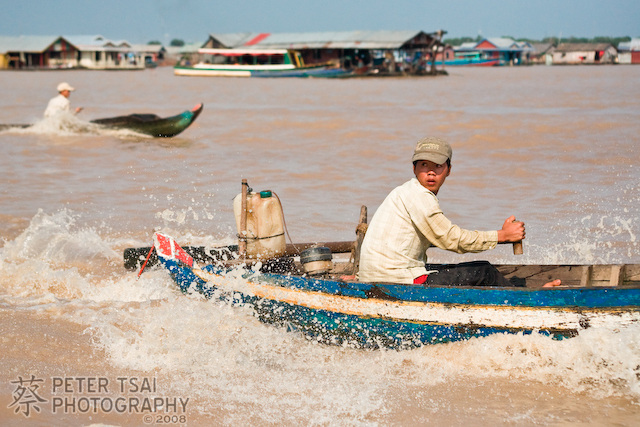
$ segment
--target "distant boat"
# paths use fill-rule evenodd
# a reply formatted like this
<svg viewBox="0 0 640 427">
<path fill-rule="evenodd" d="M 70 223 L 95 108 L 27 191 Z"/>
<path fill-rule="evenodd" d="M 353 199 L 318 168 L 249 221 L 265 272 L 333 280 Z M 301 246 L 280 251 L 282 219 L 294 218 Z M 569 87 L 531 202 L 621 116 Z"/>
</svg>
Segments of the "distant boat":
<svg viewBox="0 0 640 427">
<path fill-rule="evenodd" d="M 129 130 L 154 137 L 172 137 L 177 135 L 189 127 L 194 122 L 201 112 L 204 104 L 200 103 L 191 109 L 170 117 L 160 117 L 154 114 L 133 114 L 125 116 L 92 120 L 91 123 L 97 124 L 114 129 L 124 129 Z"/>
<path fill-rule="evenodd" d="M 496 66 L 501 65 L 499 58 L 487 58 L 483 53 L 476 51 L 455 51 L 453 58 L 442 61 L 436 61 L 436 65 L 455 66 Z"/>
<path fill-rule="evenodd" d="M 154 114 L 133 114 L 115 117 L 90 120 L 90 123 L 96 124 L 111 129 L 121 129 L 128 130 L 153 137 L 172 137 L 177 135 L 189 127 L 194 122 L 201 112 L 204 104 L 200 103 L 191 109 L 170 117 L 161 117 Z M 0 124 L 0 131 L 16 128 L 29 128 L 34 124 Z"/>
<path fill-rule="evenodd" d="M 202 60 L 193 65 L 188 65 L 180 63 L 174 67 L 174 74 L 178 76 L 233 77 L 335 77 L 347 74 L 345 70 L 331 63 L 305 65 L 299 52 L 287 49 L 217 49 L 203 48 L 198 51 Z"/>
</svg>

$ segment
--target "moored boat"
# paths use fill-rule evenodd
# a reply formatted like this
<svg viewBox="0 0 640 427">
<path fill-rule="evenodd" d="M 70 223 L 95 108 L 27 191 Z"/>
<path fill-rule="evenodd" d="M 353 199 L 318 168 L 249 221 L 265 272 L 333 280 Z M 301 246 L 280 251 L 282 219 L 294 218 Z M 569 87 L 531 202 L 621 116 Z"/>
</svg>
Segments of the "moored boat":
<svg viewBox="0 0 640 427">
<path fill-rule="evenodd" d="M 488 57 L 483 53 L 475 51 L 454 51 L 453 57 L 438 61 L 436 61 L 436 65 L 441 66 L 441 65 L 450 66 L 473 66 L 488 67 L 501 65 L 500 60 L 496 58 Z"/>
<path fill-rule="evenodd" d="M 174 67 L 174 74 L 178 76 L 231 77 L 336 77 L 347 73 L 346 71 L 331 63 L 305 65 L 299 52 L 287 49 L 217 49 L 203 48 L 198 51 L 201 60 L 192 66 L 181 62 Z"/>
</svg>

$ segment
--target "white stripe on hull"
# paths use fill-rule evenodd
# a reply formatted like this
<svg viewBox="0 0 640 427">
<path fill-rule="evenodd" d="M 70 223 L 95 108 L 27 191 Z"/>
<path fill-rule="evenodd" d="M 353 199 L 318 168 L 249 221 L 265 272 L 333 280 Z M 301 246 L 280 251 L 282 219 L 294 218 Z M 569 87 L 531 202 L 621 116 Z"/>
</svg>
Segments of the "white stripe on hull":
<svg viewBox="0 0 640 427">
<path fill-rule="evenodd" d="M 609 309 L 529 307 L 499 306 L 485 306 L 423 302 L 393 301 L 332 295 L 321 292 L 298 290 L 284 287 L 250 282 L 238 285 L 238 280 L 215 275 L 203 271 L 193 270 L 196 274 L 204 280 L 212 283 L 221 290 L 238 292 L 272 300 L 284 302 L 305 307 L 368 318 L 380 318 L 402 322 L 460 326 L 470 326 L 507 329 L 546 330 L 576 330 L 588 327 L 618 327 L 640 321 L 640 310 Z"/>
<path fill-rule="evenodd" d="M 174 75 L 181 76 L 202 76 L 207 77 L 211 76 L 218 77 L 251 77 L 251 71 L 245 70 L 217 70 L 195 69 L 174 69 Z"/>
</svg>

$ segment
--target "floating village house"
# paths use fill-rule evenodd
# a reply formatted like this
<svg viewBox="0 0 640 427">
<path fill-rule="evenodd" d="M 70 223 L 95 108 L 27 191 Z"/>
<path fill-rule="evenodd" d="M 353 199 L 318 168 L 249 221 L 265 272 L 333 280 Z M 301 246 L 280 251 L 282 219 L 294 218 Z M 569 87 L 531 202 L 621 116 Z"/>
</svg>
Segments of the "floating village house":
<svg viewBox="0 0 640 427">
<path fill-rule="evenodd" d="M 114 41 L 107 39 L 100 35 L 88 36 L 80 35 L 82 36 L 66 36 L 67 39 L 76 46 L 79 52 L 76 66 L 80 68 L 91 69 L 111 70 L 124 69 L 143 69 L 145 66 L 144 61 L 138 52 L 134 51 L 131 45 L 126 40 Z"/>
<path fill-rule="evenodd" d="M 79 50 L 65 38 L 60 36 L 55 37 L 49 36 L 19 36 L 15 37 L 7 36 L 0 36 L 0 69 L 7 68 L 17 69 L 24 68 L 72 68 L 77 56 Z"/>
<path fill-rule="evenodd" d="M 623 42 L 619 43 L 618 48 L 618 62 L 621 64 L 640 64 L 640 38 L 634 38 L 627 42 Z"/>
<path fill-rule="evenodd" d="M 617 58 L 617 49 L 612 45 L 608 43 L 561 43 L 555 48 L 551 54 L 552 59 L 551 61 L 553 65 L 566 65 L 589 64 L 611 64 L 616 62 Z"/>
<path fill-rule="evenodd" d="M 160 64 L 163 64 L 166 59 L 167 55 L 167 49 L 160 44 L 132 44 L 131 49 L 136 53 L 147 68 L 152 68 Z"/>
<path fill-rule="evenodd" d="M 38 36 L 0 37 L 0 68 L 19 69 L 59 69 L 78 68 L 108 70 L 129 69 L 141 69 L 145 67 L 144 58 L 126 41 L 114 42 L 99 35 L 95 36 Z"/>
<path fill-rule="evenodd" d="M 309 65 L 330 62 L 349 70 L 353 69 L 365 72 L 402 73 L 415 74 L 436 73 L 435 64 L 436 58 L 442 55 L 444 48 L 441 38 L 446 32 L 441 30 L 431 33 L 420 31 L 364 31 L 285 33 L 274 34 L 268 33 L 247 33 L 211 34 L 201 48 L 225 48 L 290 49 L 300 52 L 305 64 Z"/>
<path fill-rule="evenodd" d="M 529 54 L 529 62 L 532 64 L 536 64 L 551 65 L 551 60 L 553 51 L 555 47 L 553 43 L 531 43 L 532 50 Z"/>
<path fill-rule="evenodd" d="M 445 64 L 454 65 L 485 65 L 489 66 L 522 65 L 530 63 L 534 48 L 529 42 L 520 42 L 510 38 L 504 37 L 502 38 L 486 38 L 476 42 L 469 42 L 453 48 L 453 58 L 448 54 L 445 58 Z"/>
</svg>

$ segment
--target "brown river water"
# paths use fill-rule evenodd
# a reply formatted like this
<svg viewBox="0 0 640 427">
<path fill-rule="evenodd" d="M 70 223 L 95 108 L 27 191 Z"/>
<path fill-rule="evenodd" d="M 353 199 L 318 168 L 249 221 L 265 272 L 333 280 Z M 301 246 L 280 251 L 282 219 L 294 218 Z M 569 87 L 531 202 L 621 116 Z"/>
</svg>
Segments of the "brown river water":
<svg viewBox="0 0 640 427">
<path fill-rule="evenodd" d="M 524 255 L 515 257 L 508 246 L 468 257 L 430 249 L 431 261 L 452 262 L 474 259 L 521 264 L 640 263 L 640 154 L 640 67 L 629 66 L 449 69 L 448 77 L 352 79 L 251 79 L 174 77 L 170 68 L 128 72 L 68 71 L 0 73 L 0 123 L 35 123 L 31 129 L 0 131 L 0 424 L 5 425 L 248 425 L 636 425 L 640 416 L 640 327 L 617 330 L 588 329 L 578 337 L 558 342 L 542 336 L 502 335 L 405 351 L 369 351 L 318 344 L 294 333 L 260 323 L 246 310 L 179 293 L 164 270 L 148 270 L 140 277 L 122 267 L 122 249 L 151 245 L 153 230 L 163 229 L 183 244 L 214 246 L 235 243 L 232 201 L 245 177 L 255 190 L 274 190 L 282 201 L 289 234 L 294 242 L 353 240 L 361 204 L 372 214 L 389 191 L 411 177 L 411 157 L 415 141 L 428 134 L 448 138 L 454 149 L 452 172 L 438 197 L 447 216 L 465 228 L 496 229 L 512 214 L 527 224 Z M 87 120 L 133 113 L 176 114 L 203 101 L 204 112 L 186 132 L 172 139 L 150 139 L 125 132 L 97 130 Z M 45 123 L 41 114 L 61 80 L 73 85 L 72 105 L 85 107 L 78 116 Z M 87 407 L 91 398 L 101 409 Z M 146 410 L 153 401 L 157 412 Z"/>
</svg>

